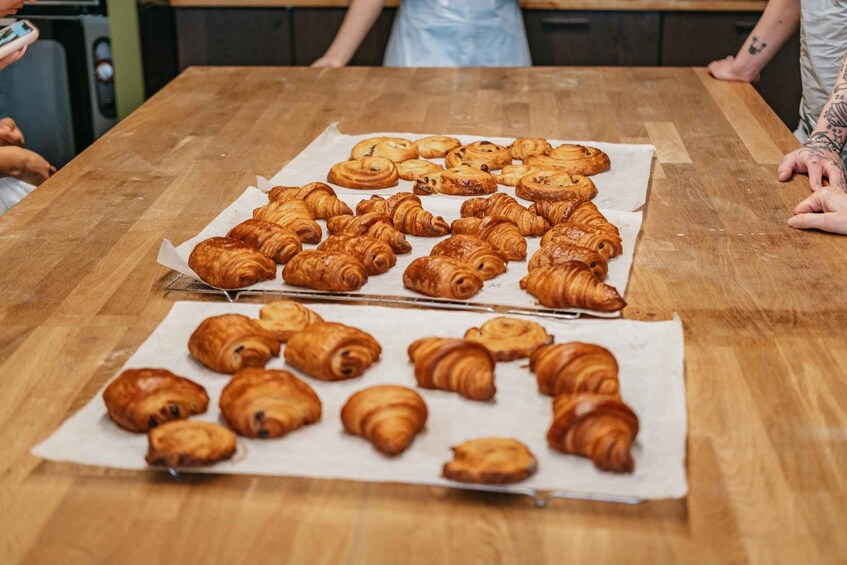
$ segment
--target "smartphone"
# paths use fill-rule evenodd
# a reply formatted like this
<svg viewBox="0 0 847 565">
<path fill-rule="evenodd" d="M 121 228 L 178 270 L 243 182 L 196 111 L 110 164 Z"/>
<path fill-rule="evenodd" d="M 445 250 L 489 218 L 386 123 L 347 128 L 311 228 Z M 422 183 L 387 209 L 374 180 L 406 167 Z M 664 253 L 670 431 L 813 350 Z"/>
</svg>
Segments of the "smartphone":
<svg viewBox="0 0 847 565">
<path fill-rule="evenodd" d="M 27 20 L 21 20 L 0 30 L 0 59 L 4 58 L 35 42 L 39 36 L 39 30 L 32 23 Z"/>
</svg>

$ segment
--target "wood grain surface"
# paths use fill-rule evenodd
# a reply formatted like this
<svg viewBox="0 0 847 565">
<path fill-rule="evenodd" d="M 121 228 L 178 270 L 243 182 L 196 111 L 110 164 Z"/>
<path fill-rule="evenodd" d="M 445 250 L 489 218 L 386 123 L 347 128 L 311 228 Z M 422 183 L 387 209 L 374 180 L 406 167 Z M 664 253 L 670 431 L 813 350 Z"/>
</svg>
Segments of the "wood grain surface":
<svg viewBox="0 0 847 565">
<path fill-rule="evenodd" d="M 0 563 L 355 563 L 805 563 L 847 561 L 847 329 L 847 238 L 792 230 L 785 224 L 794 206 L 809 190 L 805 177 L 782 185 L 775 180 L 775 162 L 797 142 L 749 85 L 713 81 L 703 69 L 391 69 L 191 68 L 0 220 Z M 252 476 L 184 476 L 116 471 L 42 461 L 28 452 L 96 394 L 184 294 L 162 291 L 171 273 L 156 264 L 156 251 L 164 236 L 178 243 L 195 234 L 260 175 L 270 177 L 334 120 L 344 132 L 398 131 L 563 138 L 656 144 L 657 152 L 645 219 L 627 295 L 627 319 L 664 320 L 679 312 L 685 325 L 689 423 L 688 466 L 690 493 L 686 500 L 650 502 L 635 506 L 558 500 L 539 511 L 528 498 L 422 487 Z"/>
<path fill-rule="evenodd" d="M 527 9 L 594 10 L 679 11 L 762 11 L 767 4 L 767 0 L 520 0 L 520 5 Z M 176 7 L 345 7 L 350 4 L 350 0 L 169 0 L 170 5 Z M 401 5 L 401 0 L 386 0 L 386 6 L 393 7 Z"/>
</svg>

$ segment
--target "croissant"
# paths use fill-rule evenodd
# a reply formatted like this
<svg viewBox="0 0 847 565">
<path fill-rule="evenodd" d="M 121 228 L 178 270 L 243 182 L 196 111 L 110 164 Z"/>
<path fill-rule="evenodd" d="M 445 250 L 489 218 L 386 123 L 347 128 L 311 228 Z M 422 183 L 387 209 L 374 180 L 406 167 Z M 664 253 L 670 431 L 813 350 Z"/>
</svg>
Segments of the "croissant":
<svg viewBox="0 0 847 565">
<path fill-rule="evenodd" d="M 227 290 L 241 288 L 266 280 L 270 280 L 276 277 L 276 266 L 274 261 L 247 244 L 229 238 L 215 237 L 202 241 L 196 245 L 189 256 L 188 265 L 196 273 L 199 278 L 211 286 Z"/>
<path fill-rule="evenodd" d="M 443 158 L 452 150 L 461 146 L 461 142 L 455 138 L 447 136 L 435 136 L 425 137 L 414 142 L 418 148 L 420 156 L 426 159 L 435 158 Z"/>
<path fill-rule="evenodd" d="M 442 171 L 420 176 L 415 183 L 413 189 L 414 193 L 422 195 L 441 194 L 464 196 L 471 196 L 491 194 L 497 191 L 497 183 L 493 176 L 487 172 L 469 165 L 464 164 Z"/>
<path fill-rule="evenodd" d="M 478 141 L 465 146 L 454 149 L 448 153 L 445 159 L 445 163 L 448 168 L 456 167 L 465 164 L 487 171 L 498 170 L 512 163 L 512 155 L 508 149 L 504 147 L 493 143 L 489 141 Z"/>
<path fill-rule="evenodd" d="M 451 225 L 451 229 L 454 234 L 475 236 L 485 241 L 500 251 L 511 261 L 521 261 L 526 259 L 527 249 L 527 244 L 518 227 L 508 221 L 488 217 L 483 219 L 475 218 L 461 218 L 454 221 Z"/>
<path fill-rule="evenodd" d="M 148 433 L 148 452 L 145 459 L 149 465 L 169 467 L 191 467 L 211 465 L 219 461 L 231 458 L 235 453 L 237 444 L 235 433 L 217 424 L 207 422 L 183 420 L 175 420 L 152 429 Z"/>
<path fill-rule="evenodd" d="M 444 170 L 443 166 L 424 160 L 412 159 L 396 164 L 398 172 L 401 179 L 411 181 L 415 181 L 420 177 L 424 175 L 439 172 Z"/>
<path fill-rule="evenodd" d="M 445 256 L 425 256 L 414 260 L 406 269 L 403 276 L 404 287 L 427 296 L 463 300 L 471 297 L 478 293 L 483 287 L 483 280 L 476 269 L 468 266 L 461 261 Z"/>
<path fill-rule="evenodd" d="M 305 243 L 318 243 L 322 237 L 322 231 L 320 226 L 316 221 L 312 209 L 302 200 L 293 199 L 284 201 L 274 201 L 253 211 L 253 215 L 255 219 L 268 221 L 278 224 L 295 232 L 300 240 Z"/>
<path fill-rule="evenodd" d="M 506 165 L 499 174 L 493 174 L 494 177 L 498 184 L 516 187 L 521 179 L 523 177 L 541 172 L 541 168 L 520 164 L 518 165 Z"/>
<path fill-rule="evenodd" d="M 547 155 L 553 148 L 544 138 L 517 138 L 508 147 L 511 154 L 514 159 L 523 160 L 532 155 Z"/>
<path fill-rule="evenodd" d="M 614 231 L 595 225 L 578 224 L 567 222 L 561 224 L 557 224 L 544 235 L 541 241 L 541 247 L 556 242 L 563 241 L 591 249 L 608 259 L 620 255 L 623 250 L 621 236 Z"/>
<path fill-rule="evenodd" d="M 517 440 L 502 438 L 482 438 L 467 441 L 452 449 L 454 453 L 454 459 L 444 465 L 442 475 L 446 479 L 459 482 L 479 484 L 508 484 L 520 482 L 533 475 L 538 469 L 537 459 L 525 445 Z"/>
<path fill-rule="evenodd" d="M 389 159 L 382 157 L 365 157 L 337 163 L 333 166 L 327 176 L 328 182 L 347 188 L 358 189 L 376 189 L 393 187 L 399 183 L 399 176 L 396 165 Z"/>
<path fill-rule="evenodd" d="M 280 355 L 280 345 L 274 334 L 263 328 L 258 322 L 240 314 L 227 314 L 205 319 L 192 334 L 188 343 L 189 352 L 202 364 L 212 370 L 220 373 L 231 374 L 248 367 L 263 367 L 271 358 Z"/>
<path fill-rule="evenodd" d="M 389 215 L 395 228 L 406 234 L 423 237 L 439 237 L 450 233 L 449 224 L 440 216 L 435 216 L 423 208 L 420 198 L 411 193 L 405 192 L 399 192 L 386 199 L 376 195 L 367 200 L 360 201 L 356 208 L 357 214 L 364 214 L 372 212 Z"/>
<path fill-rule="evenodd" d="M 339 215 L 352 214 L 350 207 L 338 198 L 335 192 L 329 185 L 319 182 L 313 182 L 300 187 L 276 187 L 269 191 L 269 201 L 282 201 L 294 199 L 303 200 L 313 211 L 315 218 L 326 219 Z"/>
<path fill-rule="evenodd" d="M 564 241 L 554 241 L 540 248 L 531 258 L 528 265 L 528 271 L 543 267 L 554 267 L 572 261 L 578 261 L 587 265 L 599 280 L 604 281 L 608 273 L 608 263 L 606 258 L 590 249 Z"/>
<path fill-rule="evenodd" d="M 516 359 L 529 357 L 540 347 L 552 343 L 553 339 L 541 325 L 527 320 L 505 317 L 496 317 L 486 322 L 479 328 L 470 328 L 465 335 L 465 339 L 481 343 L 493 354 L 496 361 L 511 361 Z"/>
<path fill-rule="evenodd" d="M 203 413 L 207 409 L 209 398 L 204 388 L 190 380 L 176 375 L 164 369 L 127 369 L 108 385 L 102 395 L 110 418 L 121 427 L 131 432 L 146 432 L 159 425 L 177 419 L 185 419 L 192 415 Z"/>
<path fill-rule="evenodd" d="M 434 246 L 430 254 L 432 256 L 446 256 L 460 261 L 478 272 L 481 279 L 488 280 L 506 272 L 508 260 L 502 253 L 484 241 L 474 236 L 466 235 L 455 235 L 440 242 Z"/>
<path fill-rule="evenodd" d="M 631 454 L 631 447 L 639 430 L 639 421 L 632 409 L 615 396 L 585 393 L 559 395 L 553 401 L 553 421 L 547 435 L 548 444 L 553 448 L 567 454 L 579 455 L 591 459 L 596 467 L 602 470 L 623 473 L 630 473 L 634 471 L 635 464 Z"/>
<path fill-rule="evenodd" d="M 312 324 L 323 320 L 320 316 L 308 308 L 297 302 L 291 301 L 276 301 L 262 307 L 259 313 L 260 317 L 258 323 L 265 329 L 273 333 L 279 342 L 285 343 L 296 333 L 305 329 Z"/>
<path fill-rule="evenodd" d="M 546 219 L 552 225 L 568 222 L 595 225 L 609 231 L 618 232 L 617 228 L 599 211 L 594 203 L 577 195 L 573 195 L 568 199 L 560 201 L 545 201 L 535 202 L 529 209 Z"/>
<path fill-rule="evenodd" d="M 597 148 L 573 144 L 563 144 L 552 150 L 546 155 L 532 155 L 524 159 L 524 164 L 548 168 L 558 168 L 569 174 L 590 176 L 608 170 L 610 166 L 610 159 L 605 153 Z"/>
<path fill-rule="evenodd" d="M 540 392 L 547 395 L 556 396 L 565 393 L 595 393 L 615 396 L 619 395 L 618 365 L 614 356 L 606 349 L 598 345 L 575 342 L 540 347 L 530 357 L 530 371 L 535 372 Z"/>
<path fill-rule="evenodd" d="M 458 393 L 462 396 L 471 400 L 486 401 L 493 399 L 496 393 L 494 378 L 495 359 L 487 348 L 479 343 L 464 339 L 430 337 L 417 340 L 409 346 L 408 353 L 415 366 L 415 377 L 420 387 L 427 389 L 438 389 Z"/>
<path fill-rule="evenodd" d="M 473 198 L 466 201 L 462 204 L 460 212 L 462 217 L 475 217 L 482 218 L 487 216 L 512 222 L 520 229 L 521 235 L 528 236 L 540 236 L 550 229 L 550 224 L 543 218 L 523 207 L 513 198 L 503 193 L 498 193 L 486 198 Z"/>
<path fill-rule="evenodd" d="M 422 397 L 415 391 L 407 387 L 392 385 L 382 385 L 368 388 L 358 392 L 351 396 L 342 409 L 341 418 L 345 430 L 350 434 L 363 437 L 372 443 L 377 450 L 389 456 L 399 455 L 409 447 L 418 433 L 423 429 L 428 417 L 427 407 Z"/>
<path fill-rule="evenodd" d="M 418 158 L 419 154 L 417 145 L 413 142 L 402 138 L 382 137 L 375 137 L 361 141 L 354 146 L 351 152 L 351 159 L 356 159 L 368 157 L 384 157 L 396 163 Z"/>
<path fill-rule="evenodd" d="M 302 244 L 296 233 L 280 225 L 262 220 L 249 219 L 232 228 L 228 233 L 228 237 L 247 244 L 273 260 L 277 263 L 284 264 L 302 250 Z"/>
<path fill-rule="evenodd" d="M 396 255 L 388 244 L 381 240 L 369 236 L 345 234 L 338 234 L 330 237 L 318 246 L 318 251 L 332 251 L 346 253 L 356 258 L 365 268 L 368 275 L 378 275 L 386 272 L 397 263 Z"/>
<path fill-rule="evenodd" d="M 571 308 L 582 308 L 606 312 L 619 311 L 627 304 L 614 288 L 597 279 L 589 267 L 582 262 L 571 261 L 560 265 L 549 267 L 541 267 L 533 270 L 520 282 L 520 286 L 534 296 L 543 305 L 554 309 Z"/>
<path fill-rule="evenodd" d="M 288 371 L 247 368 L 236 373 L 222 391 L 219 404 L 222 415 L 229 425 L 240 435 L 252 438 L 273 438 L 280 437 L 299 428 L 320 421 L 322 408 L 320 399 L 311 387 Z"/>
<path fill-rule="evenodd" d="M 350 292 L 359 290 L 368 280 L 367 269 L 353 256 L 344 252 L 308 250 L 302 252 L 296 256 L 285 265 L 282 275 L 285 283 L 293 286 L 310 288 L 314 290 L 336 292 Z"/>
<path fill-rule="evenodd" d="M 288 341 L 284 353 L 286 362 L 309 376 L 324 381 L 336 381 L 359 377 L 374 363 L 379 359 L 382 350 L 380 344 L 369 334 L 361 330 L 338 323 L 326 322 L 318 322 L 295 335 Z"/>
<path fill-rule="evenodd" d="M 398 254 L 409 253 L 412 248 L 402 233 L 394 227 L 390 217 L 385 214 L 372 212 L 354 216 L 340 216 L 332 218 L 327 222 L 328 231 L 332 234 L 345 233 L 355 235 L 365 235 L 379 239 L 389 244 L 394 252 Z"/>
<path fill-rule="evenodd" d="M 519 198 L 535 201 L 556 201 L 570 198 L 576 195 L 586 199 L 594 198 L 597 194 L 597 189 L 594 183 L 586 176 L 576 175 L 553 169 L 543 169 L 538 172 L 522 177 L 518 182 L 515 193 Z"/>
</svg>

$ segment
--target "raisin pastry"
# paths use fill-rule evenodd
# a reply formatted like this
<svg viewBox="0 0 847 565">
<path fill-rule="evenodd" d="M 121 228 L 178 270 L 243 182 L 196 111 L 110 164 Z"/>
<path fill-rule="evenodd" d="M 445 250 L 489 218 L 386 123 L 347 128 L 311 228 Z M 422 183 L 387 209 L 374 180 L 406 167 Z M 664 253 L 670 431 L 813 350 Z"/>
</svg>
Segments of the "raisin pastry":
<svg viewBox="0 0 847 565">
<path fill-rule="evenodd" d="M 327 225 L 330 234 L 338 234 L 365 235 L 379 239 L 389 244 L 393 251 L 397 254 L 409 253 L 412 249 L 402 232 L 395 228 L 389 215 L 376 212 L 371 212 L 353 216 L 339 216 L 328 220 Z"/>
<path fill-rule="evenodd" d="M 453 137 L 435 135 L 437 136 L 430 136 L 420 139 L 415 142 L 419 151 L 420 157 L 427 159 L 434 158 L 444 158 L 452 150 L 461 146 L 461 142 L 457 139 Z"/>
<path fill-rule="evenodd" d="M 379 359 L 382 350 L 380 344 L 369 334 L 359 329 L 338 323 L 326 322 L 318 322 L 292 337 L 288 342 L 284 351 L 285 361 L 293 367 L 314 378 L 325 381 L 335 381 L 355 378 L 360 376 Z"/>
<path fill-rule="evenodd" d="M 521 164 L 515 165 L 508 165 L 503 168 L 499 174 L 495 173 L 493 175 L 498 184 L 508 186 L 516 187 L 521 179 L 526 176 L 536 174 L 542 171 L 540 168 Z"/>
<path fill-rule="evenodd" d="M 263 328 L 273 333 L 277 340 L 282 343 L 286 342 L 295 334 L 315 323 L 323 320 L 317 313 L 297 302 L 284 300 L 273 302 L 262 307 L 259 313 L 260 318 L 258 322 Z"/>
<path fill-rule="evenodd" d="M 585 392 L 617 396 L 619 392 L 618 365 L 614 356 L 606 349 L 598 345 L 577 342 L 544 346 L 535 351 L 530 359 L 530 371 L 535 372 L 540 392 L 550 396 L 557 396 L 564 393 L 578 393 Z"/>
<path fill-rule="evenodd" d="M 399 192 L 386 199 L 379 196 L 373 196 L 368 200 L 361 200 L 356 207 L 357 214 L 364 214 L 373 212 L 385 214 L 390 217 L 395 228 L 406 234 L 422 237 L 440 237 L 450 233 L 449 224 L 440 216 L 436 216 L 423 208 L 420 198 L 409 192 Z"/>
<path fill-rule="evenodd" d="M 398 173 L 401 179 L 409 181 L 415 181 L 422 176 L 442 171 L 445 169 L 442 166 L 428 161 L 416 159 L 412 159 L 397 164 Z"/>
<path fill-rule="evenodd" d="M 265 329 L 255 320 L 239 314 L 228 314 L 209 318 L 203 321 L 192 334 L 188 343 L 189 353 L 207 368 L 220 373 L 231 374 L 248 367 L 263 367 L 271 358 L 280 355 L 280 344 L 274 334 Z"/>
<path fill-rule="evenodd" d="M 603 281 L 607 278 L 608 270 L 608 263 L 606 258 L 593 250 L 565 241 L 555 241 L 543 246 L 533 255 L 528 264 L 528 270 L 532 271 L 542 267 L 553 267 L 573 261 L 577 261 L 583 263 L 589 267 L 598 280 Z"/>
<path fill-rule="evenodd" d="M 276 275 L 276 265 L 273 260 L 247 244 L 230 238 L 216 237 L 199 242 L 189 256 L 188 265 L 201 280 L 214 287 L 227 290 L 243 288 L 262 281 L 274 279 Z"/>
<path fill-rule="evenodd" d="M 522 261 L 526 259 L 527 249 L 527 244 L 518 227 L 508 221 L 489 217 L 480 219 L 481 218 L 461 218 L 454 221 L 451 225 L 452 233 L 459 235 L 471 235 L 482 239 L 501 252 L 511 261 Z"/>
<path fill-rule="evenodd" d="M 342 409 L 341 418 L 344 428 L 347 433 L 365 438 L 380 452 L 389 456 L 397 456 L 405 451 L 424 427 L 428 417 L 427 407 L 422 397 L 410 388 L 394 385 L 382 385 L 371 387 L 358 392 L 351 396 Z"/>
<path fill-rule="evenodd" d="M 543 305 L 553 309 L 581 308 L 605 312 L 615 312 L 625 307 L 626 303 L 614 287 L 607 285 L 598 279 L 586 264 L 575 261 L 571 261 L 560 265 L 534 269 L 520 282 L 520 286 L 536 298 Z"/>
<path fill-rule="evenodd" d="M 408 347 L 408 354 L 415 366 L 415 377 L 420 387 L 427 389 L 435 389 L 458 393 L 469 400 L 486 401 L 493 399 L 496 393 L 494 378 L 495 359 L 489 350 L 479 343 L 464 339 L 430 337 L 417 340 Z"/>
<path fill-rule="evenodd" d="M 449 152 L 445 159 L 445 163 L 448 168 L 457 167 L 464 164 L 487 171 L 499 170 L 512 163 L 512 156 L 510 151 L 506 148 L 488 141 L 477 141 L 465 146 L 457 148 Z"/>
<path fill-rule="evenodd" d="M 249 219 L 232 228 L 226 236 L 249 245 L 278 264 L 285 264 L 294 256 L 302 250 L 302 244 L 299 237 L 295 232 L 275 223 L 262 220 Z"/>
<path fill-rule="evenodd" d="M 395 162 L 383 157 L 366 157 L 341 162 L 334 165 L 328 174 L 327 181 L 342 187 L 354 189 L 380 189 L 396 186 L 399 182 L 399 175 Z"/>
<path fill-rule="evenodd" d="M 475 217 L 482 218 L 486 216 L 509 221 L 516 225 L 523 236 L 540 236 L 547 232 L 551 226 L 545 219 L 519 204 L 515 199 L 505 193 L 498 193 L 486 198 L 473 198 L 466 201 L 462 204 L 460 212 L 462 217 Z"/>
<path fill-rule="evenodd" d="M 236 451 L 236 437 L 233 432 L 217 424 L 197 421 L 179 420 L 169 422 L 148 431 L 148 452 L 145 459 L 149 465 L 168 467 L 192 467 L 207 466 L 232 457 Z"/>
<path fill-rule="evenodd" d="M 440 242 L 434 246 L 430 254 L 432 256 L 446 256 L 460 261 L 469 267 L 476 270 L 482 280 L 489 280 L 507 271 L 508 258 L 499 251 L 478 237 L 467 235 L 455 235 Z"/>
<path fill-rule="evenodd" d="M 524 160 L 524 164 L 541 167 L 546 169 L 553 168 L 560 169 L 568 174 L 590 176 L 609 170 L 610 166 L 610 160 L 607 154 L 597 148 L 573 144 L 563 144 L 552 150 L 546 155 L 535 155 L 529 156 Z"/>
<path fill-rule="evenodd" d="M 522 160 L 534 155 L 548 155 L 553 148 L 548 141 L 542 138 L 517 138 L 508 147 L 513 159 Z"/>
<path fill-rule="evenodd" d="M 491 194 L 497 191 L 497 183 L 493 176 L 487 172 L 469 165 L 463 164 L 443 171 L 419 177 L 413 188 L 414 193 L 422 195 L 441 194 L 461 196 L 474 196 Z"/>
<path fill-rule="evenodd" d="M 483 280 L 476 269 L 470 267 L 461 261 L 447 256 L 426 256 L 414 260 L 406 269 L 403 276 L 403 284 L 408 289 L 432 297 L 465 300 L 477 294 L 483 288 Z"/>
<path fill-rule="evenodd" d="M 531 321 L 507 317 L 497 317 L 486 322 L 479 327 L 467 330 L 464 338 L 483 344 L 494 356 L 496 361 L 511 361 L 517 359 L 530 357 L 537 349 L 553 342 L 553 336 L 549 335 L 543 326 Z"/>
<path fill-rule="evenodd" d="M 533 201 L 555 201 L 567 199 L 574 195 L 587 199 L 593 199 L 597 194 L 597 188 L 590 178 L 554 170 L 541 170 L 540 172 L 522 177 L 518 182 L 515 193 L 520 198 Z"/>
<path fill-rule="evenodd" d="M 293 199 L 303 200 L 312 210 L 315 218 L 326 219 L 340 215 L 353 213 L 347 204 L 339 199 L 336 193 L 329 185 L 319 182 L 313 182 L 300 187 L 276 187 L 270 190 L 268 195 L 269 201 L 283 201 Z"/>
<path fill-rule="evenodd" d="M 351 159 L 357 159 L 369 157 L 382 157 L 397 163 L 418 158 L 419 154 L 417 145 L 412 141 L 400 138 L 384 137 L 376 137 L 364 140 L 356 144 L 351 151 Z"/>
<path fill-rule="evenodd" d="M 285 283 L 293 286 L 310 288 L 314 290 L 334 292 L 351 292 L 359 290 L 368 280 L 368 273 L 363 264 L 353 256 L 345 252 L 308 250 L 302 252 L 296 256 L 285 265 L 282 275 Z"/>
<path fill-rule="evenodd" d="M 497 485 L 518 483 L 535 474 L 538 468 L 537 460 L 525 444 L 513 439 L 499 438 L 482 438 L 464 442 L 453 449 L 453 460 L 444 465 L 442 475 L 446 479 L 458 482 L 478 484 L 492 484 Z"/>
<path fill-rule="evenodd" d="M 608 259 L 618 256 L 623 252 L 622 240 L 615 227 L 571 223 L 567 222 L 553 226 L 543 237 L 541 241 L 541 246 L 549 245 L 550 243 L 564 241 L 593 250 Z"/>
<path fill-rule="evenodd" d="M 396 264 L 397 259 L 395 253 L 388 244 L 381 240 L 368 236 L 362 235 L 338 234 L 330 237 L 319 245 L 317 251 L 343 252 L 355 257 L 365 268 L 369 276 L 383 274 Z"/>
<path fill-rule="evenodd" d="M 272 222 L 280 225 L 296 233 L 301 242 L 308 243 L 318 243 L 322 237 L 322 231 L 320 225 L 315 221 L 315 217 L 311 207 L 302 200 L 293 199 L 284 201 L 274 201 L 253 211 L 254 219 Z"/>
</svg>

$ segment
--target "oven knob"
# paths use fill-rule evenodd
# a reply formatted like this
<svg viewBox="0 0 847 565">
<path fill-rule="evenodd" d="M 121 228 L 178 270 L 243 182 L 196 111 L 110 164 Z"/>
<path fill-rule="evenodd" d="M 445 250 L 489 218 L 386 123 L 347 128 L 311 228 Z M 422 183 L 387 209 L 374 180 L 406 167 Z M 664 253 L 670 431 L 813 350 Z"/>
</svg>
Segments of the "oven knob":
<svg viewBox="0 0 847 565">
<path fill-rule="evenodd" d="M 112 82 L 114 78 L 114 69 L 111 60 L 100 60 L 95 67 L 95 75 L 100 82 L 108 84 Z"/>
</svg>

